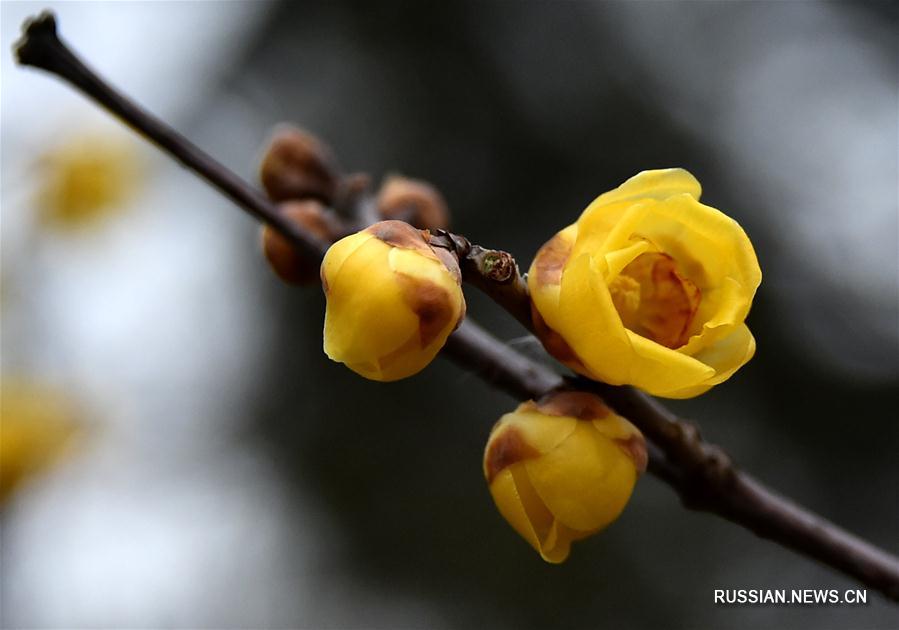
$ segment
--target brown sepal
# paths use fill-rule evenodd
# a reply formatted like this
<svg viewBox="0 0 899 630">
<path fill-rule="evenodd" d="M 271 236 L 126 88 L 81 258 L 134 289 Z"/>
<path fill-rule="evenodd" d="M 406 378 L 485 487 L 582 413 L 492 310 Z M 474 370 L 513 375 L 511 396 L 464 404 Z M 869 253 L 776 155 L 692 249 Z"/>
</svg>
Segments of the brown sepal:
<svg viewBox="0 0 899 630">
<path fill-rule="evenodd" d="M 508 426 L 500 429 L 489 439 L 484 461 L 485 473 L 488 484 L 501 472 L 510 466 L 522 460 L 535 458 L 540 455 L 539 451 L 525 441 L 518 429 L 512 426 Z"/>
<path fill-rule="evenodd" d="M 297 251 L 287 239 L 269 226 L 265 225 L 261 231 L 263 252 L 271 267 L 279 278 L 290 284 L 301 285 L 311 285 L 320 281 L 319 265 Z M 293 223 L 301 227 L 322 240 L 332 241 L 340 229 L 335 217 L 316 200 L 286 202 L 279 205 L 279 212 Z"/>
<path fill-rule="evenodd" d="M 379 191 L 376 204 L 379 215 L 385 219 L 392 219 L 405 221 L 418 228 L 434 230 L 447 228 L 449 224 L 449 212 L 446 202 L 436 188 L 426 182 L 395 175 L 387 178 Z"/>
<path fill-rule="evenodd" d="M 428 243 L 428 235 L 405 222 L 396 220 L 387 220 L 373 224 L 364 230 L 384 242 L 394 247 L 398 247 L 417 250 L 432 258 L 437 258 L 436 254 Z"/>
<path fill-rule="evenodd" d="M 564 266 L 570 255 L 572 244 L 560 234 L 556 234 L 552 239 L 545 243 L 537 253 L 534 264 L 534 271 L 538 283 L 545 285 L 556 285 L 560 283 Z"/>
<path fill-rule="evenodd" d="M 409 276 L 405 274 L 396 274 L 403 292 L 403 296 L 408 306 L 419 319 L 419 339 L 421 348 L 428 346 L 450 323 L 452 316 L 451 296 L 446 289 L 430 281 Z"/>
<path fill-rule="evenodd" d="M 536 407 L 542 413 L 549 415 L 570 417 L 587 421 L 600 419 L 608 416 L 611 412 L 602 399 L 596 394 L 580 391 L 558 391 L 547 394 L 537 402 Z"/>
<path fill-rule="evenodd" d="M 646 447 L 645 440 L 641 434 L 634 434 L 627 438 L 623 439 L 615 439 L 614 442 L 628 454 L 633 460 L 636 468 L 639 473 L 645 473 L 648 463 L 648 455 Z"/>
<path fill-rule="evenodd" d="M 313 198 L 320 200 L 327 205 L 332 205 L 337 194 L 340 177 L 340 169 L 330 148 L 313 135 L 303 130 L 290 126 L 277 127 L 264 154 L 260 168 L 260 180 L 268 196 L 274 201 L 296 200 Z"/>
</svg>

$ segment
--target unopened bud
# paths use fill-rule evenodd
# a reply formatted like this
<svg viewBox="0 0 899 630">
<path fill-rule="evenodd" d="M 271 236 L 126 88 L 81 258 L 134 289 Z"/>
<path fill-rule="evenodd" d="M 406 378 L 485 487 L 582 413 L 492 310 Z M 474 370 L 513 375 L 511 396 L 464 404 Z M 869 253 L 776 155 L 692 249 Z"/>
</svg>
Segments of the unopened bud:
<svg viewBox="0 0 899 630">
<path fill-rule="evenodd" d="M 327 205 L 333 204 L 339 186 L 340 170 L 331 149 L 313 135 L 294 127 L 284 126 L 276 129 L 264 154 L 260 168 L 260 180 L 268 196 L 274 201 L 297 200 L 313 198 L 320 200 Z"/>
<path fill-rule="evenodd" d="M 288 239 L 266 224 L 262 229 L 262 245 L 264 254 L 274 272 L 286 283 L 298 285 L 310 285 L 319 283 L 319 264 L 297 250 Z M 279 205 L 279 212 L 290 221 L 318 238 L 330 242 L 337 236 L 338 232 L 335 218 L 316 200 L 286 202 Z"/>
<path fill-rule="evenodd" d="M 464 316 L 465 303 L 461 288 L 458 263 L 446 250 L 432 248 L 420 231 L 401 221 L 383 221 L 337 242 L 328 250 L 320 270 L 327 301 L 324 331 L 324 351 L 331 359 L 346 364 L 350 369 L 371 380 L 392 381 L 414 375 L 430 363 Z"/>
<path fill-rule="evenodd" d="M 514 412 L 504 415 L 491 432 L 484 455 L 484 473 L 494 500 L 500 512 L 513 528 L 535 548 L 546 561 L 559 564 L 568 557 L 571 543 L 596 533 L 616 519 L 627 504 L 638 476 L 646 467 L 647 459 L 644 438 L 638 429 L 608 408 L 599 397 L 588 392 L 555 392 L 537 402 L 529 401 L 520 405 Z"/>
<path fill-rule="evenodd" d="M 449 210 L 443 197 L 433 186 L 426 182 L 394 175 L 387 178 L 380 189 L 377 200 L 377 210 L 382 218 L 406 221 L 417 228 L 430 230 L 445 229 L 449 226 Z"/>
</svg>

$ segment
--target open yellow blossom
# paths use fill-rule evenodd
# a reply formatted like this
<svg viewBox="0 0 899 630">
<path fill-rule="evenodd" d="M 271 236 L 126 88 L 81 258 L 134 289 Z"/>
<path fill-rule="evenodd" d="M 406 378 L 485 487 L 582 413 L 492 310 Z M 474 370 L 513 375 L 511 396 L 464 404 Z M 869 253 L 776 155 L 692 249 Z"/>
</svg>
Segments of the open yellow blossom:
<svg viewBox="0 0 899 630">
<path fill-rule="evenodd" d="M 528 401 L 500 419 L 492 431 L 485 451 L 483 468 L 493 498 L 502 515 L 522 537 L 535 548 L 546 561 L 558 564 L 568 558 L 571 543 L 589 536 L 603 529 L 618 517 L 628 502 L 639 474 L 646 469 L 647 457 L 643 435 L 630 422 L 614 413 L 595 395 L 583 392 L 558 392 L 545 397 L 538 402 Z"/>
<path fill-rule="evenodd" d="M 393 381 L 415 374 L 428 365 L 464 316 L 465 303 L 460 284 L 460 274 L 457 261 L 446 250 L 431 248 L 422 232 L 401 221 L 383 221 L 337 242 L 328 250 L 321 268 L 321 277 L 327 300 L 324 333 L 324 351 L 331 359 L 346 364 L 350 369 L 367 378 L 378 381 Z"/>
<path fill-rule="evenodd" d="M 754 356 L 755 341 L 744 322 L 762 276 L 751 242 L 739 224 L 716 209 L 699 202 L 701 189 L 697 180 L 684 169 L 644 171 L 592 202 L 575 224 L 564 229 L 542 247 L 531 266 L 528 279 L 535 327 L 548 352 L 582 375 L 616 385 L 631 384 L 661 397 L 684 398 L 695 396 L 724 381 Z"/>
</svg>

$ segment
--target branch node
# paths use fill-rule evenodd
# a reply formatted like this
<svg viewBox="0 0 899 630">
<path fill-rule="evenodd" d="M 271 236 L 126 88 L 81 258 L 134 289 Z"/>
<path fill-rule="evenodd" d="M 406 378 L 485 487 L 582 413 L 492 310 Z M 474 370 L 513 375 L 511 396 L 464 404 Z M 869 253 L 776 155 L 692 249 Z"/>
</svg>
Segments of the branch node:
<svg viewBox="0 0 899 630">
<path fill-rule="evenodd" d="M 483 269 L 487 278 L 495 282 L 504 283 L 510 281 L 518 272 L 518 268 L 514 258 L 508 252 L 496 250 L 492 250 L 487 252 L 484 256 L 483 265 Z"/>
<path fill-rule="evenodd" d="M 433 246 L 449 250 L 452 253 L 459 259 L 460 263 L 472 254 L 470 253 L 476 249 L 482 249 L 477 246 L 473 246 L 467 238 L 458 234 L 453 233 L 441 228 L 430 230 L 429 243 Z"/>
</svg>

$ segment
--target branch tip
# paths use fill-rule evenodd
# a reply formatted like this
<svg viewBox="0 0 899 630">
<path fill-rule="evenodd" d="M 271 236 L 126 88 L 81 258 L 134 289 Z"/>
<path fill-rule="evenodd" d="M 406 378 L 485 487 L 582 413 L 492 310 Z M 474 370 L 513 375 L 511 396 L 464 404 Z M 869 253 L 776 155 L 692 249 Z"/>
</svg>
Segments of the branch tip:
<svg viewBox="0 0 899 630">
<path fill-rule="evenodd" d="M 517 265 L 512 255 L 507 252 L 499 250 L 494 250 L 485 254 L 483 266 L 486 274 L 489 279 L 493 281 L 502 283 L 507 282 L 517 274 Z"/>
<path fill-rule="evenodd" d="M 48 60 L 52 57 L 52 53 L 61 47 L 62 43 L 58 36 L 56 16 L 51 10 L 45 10 L 36 16 L 27 19 L 22 25 L 22 36 L 13 45 L 13 53 L 18 64 L 43 68 L 47 68 Z"/>
</svg>

